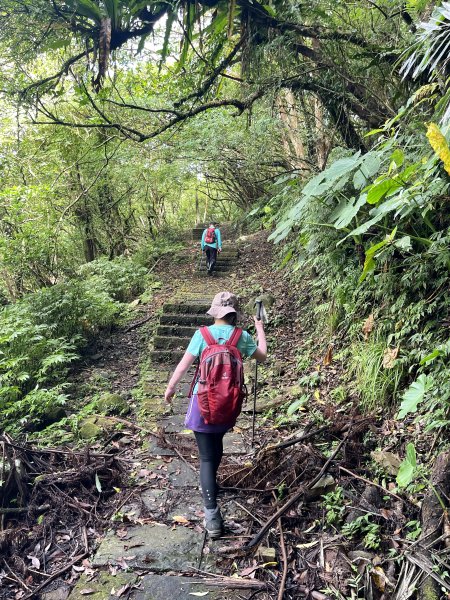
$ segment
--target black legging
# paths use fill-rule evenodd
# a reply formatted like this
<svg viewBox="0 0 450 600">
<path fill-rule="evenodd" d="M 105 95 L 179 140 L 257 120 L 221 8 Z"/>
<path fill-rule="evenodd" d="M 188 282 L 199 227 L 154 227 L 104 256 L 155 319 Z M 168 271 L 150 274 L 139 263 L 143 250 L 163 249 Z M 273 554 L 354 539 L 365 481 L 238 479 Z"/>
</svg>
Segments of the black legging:
<svg viewBox="0 0 450 600">
<path fill-rule="evenodd" d="M 226 433 L 214 433 L 194 432 L 199 450 L 200 460 L 200 481 L 205 507 L 213 509 L 217 506 L 216 500 L 217 494 L 216 474 L 223 455 L 223 438 Z"/>
<path fill-rule="evenodd" d="M 211 246 L 206 246 L 206 254 L 207 258 L 208 270 L 211 272 L 213 272 L 215 265 L 217 257 L 217 248 L 209 247 Z"/>
</svg>

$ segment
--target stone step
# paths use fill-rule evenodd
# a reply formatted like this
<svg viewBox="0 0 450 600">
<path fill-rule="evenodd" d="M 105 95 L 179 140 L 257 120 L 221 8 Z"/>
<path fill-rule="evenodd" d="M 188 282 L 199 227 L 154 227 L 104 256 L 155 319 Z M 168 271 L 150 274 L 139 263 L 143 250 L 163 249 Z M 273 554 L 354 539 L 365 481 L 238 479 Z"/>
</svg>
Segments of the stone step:
<svg viewBox="0 0 450 600">
<path fill-rule="evenodd" d="M 181 350 L 185 351 L 190 341 L 190 337 L 168 336 L 155 336 L 154 338 L 153 345 L 154 349 L 170 349 Z"/>
<path fill-rule="evenodd" d="M 211 305 L 211 302 L 197 301 L 188 301 L 190 302 L 168 303 L 163 306 L 163 314 L 193 314 L 204 315 Z"/>
<path fill-rule="evenodd" d="M 208 315 L 201 315 L 183 314 L 177 313 L 179 314 L 162 314 L 160 318 L 160 325 L 193 326 L 210 325 L 212 322 L 212 318 Z"/>
<path fill-rule="evenodd" d="M 192 337 L 198 327 L 192 326 L 192 319 L 191 321 L 190 326 L 181 326 L 177 324 L 168 326 L 159 325 L 156 332 L 156 336 L 161 337 L 171 337 L 175 336 L 182 337 Z M 209 323 L 211 320 L 209 318 Z"/>
<path fill-rule="evenodd" d="M 184 351 L 166 349 L 164 350 L 154 350 L 150 352 L 150 358 L 152 363 L 157 364 L 166 364 L 173 365 L 179 362 L 184 355 Z"/>
<path fill-rule="evenodd" d="M 222 264 L 216 263 L 215 267 L 214 268 L 215 271 L 220 271 L 222 272 L 229 271 L 233 269 L 234 265 Z M 200 272 L 202 270 L 206 271 L 206 265 L 202 265 L 204 266 L 200 269 L 199 268 Z"/>
</svg>

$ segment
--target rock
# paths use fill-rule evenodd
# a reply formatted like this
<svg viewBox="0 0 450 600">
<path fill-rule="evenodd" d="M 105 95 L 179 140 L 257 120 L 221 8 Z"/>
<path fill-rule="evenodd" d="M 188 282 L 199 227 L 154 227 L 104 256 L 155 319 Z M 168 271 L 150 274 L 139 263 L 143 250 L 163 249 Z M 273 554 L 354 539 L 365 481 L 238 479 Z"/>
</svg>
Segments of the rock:
<svg viewBox="0 0 450 600">
<path fill-rule="evenodd" d="M 131 568 L 150 568 L 154 571 L 188 571 L 197 568 L 204 538 L 203 534 L 181 526 L 170 527 L 165 525 L 145 525 L 128 528 L 128 535 L 126 540 L 121 540 L 111 529 L 102 541 L 93 560 L 93 567 L 101 567 L 113 564 L 118 560 L 125 560 Z"/>
<path fill-rule="evenodd" d="M 109 600 L 119 589 L 128 584 L 133 585 L 138 579 L 137 575 L 128 572 L 118 571 L 114 577 L 108 571 L 99 571 L 96 578 L 88 580 L 84 574 L 82 574 L 70 596 L 70 600 Z M 88 593 L 87 590 L 93 590 Z"/>
<path fill-rule="evenodd" d="M 204 596 L 205 600 L 230 600 L 238 597 L 244 599 L 252 597 L 253 590 L 229 590 L 215 586 L 209 586 L 203 581 L 190 577 L 179 577 L 171 575 L 160 575 L 150 574 L 143 577 L 139 587 L 133 594 L 134 600 L 195 600 L 196 595 Z"/>
<path fill-rule="evenodd" d="M 269 547 L 264 547 L 262 546 L 258 549 L 257 553 L 258 557 L 263 561 L 267 563 L 268 562 L 276 562 L 276 552 L 275 548 Z"/>
<path fill-rule="evenodd" d="M 387 451 L 382 450 L 380 451 L 372 451 L 371 454 L 372 459 L 378 464 L 382 466 L 389 475 L 396 476 L 400 468 L 401 460 L 397 454 Z"/>
<path fill-rule="evenodd" d="M 120 394 L 116 393 L 105 392 L 101 395 L 96 404 L 98 411 L 104 414 L 109 415 L 122 415 L 126 414 L 131 410 L 127 402 Z"/>
<path fill-rule="evenodd" d="M 305 496 L 308 500 L 318 498 L 323 495 L 334 489 L 336 483 L 334 478 L 331 475 L 327 474 L 320 478 L 318 482 L 310 489 L 306 491 Z"/>
<path fill-rule="evenodd" d="M 102 436 L 106 433 L 113 427 L 113 423 L 109 420 L 105 418 L 97 417 L 89 417 L 82 422 L 80 426 L 79 432 L 79 437 L 86 440 L 92 439 L 96 439 Z"/>
<path fill-rule="evenodd" d="M 65 409 L 59 405 L 53 405 L 47 407 L 43 413 L 41 421 L 43 425 L 49 425 L 57 422 L 64 418 L 66 415 Z"/>
<path fill-rule="evenodd" d="M 40 596 L 41 600 L 66 600 L 69 596 L 71 589 L 68 585 L 60 581 L 54 582 L 59 586 L 54 589 L 46 592 L 42 592 Z"/>
</svg>

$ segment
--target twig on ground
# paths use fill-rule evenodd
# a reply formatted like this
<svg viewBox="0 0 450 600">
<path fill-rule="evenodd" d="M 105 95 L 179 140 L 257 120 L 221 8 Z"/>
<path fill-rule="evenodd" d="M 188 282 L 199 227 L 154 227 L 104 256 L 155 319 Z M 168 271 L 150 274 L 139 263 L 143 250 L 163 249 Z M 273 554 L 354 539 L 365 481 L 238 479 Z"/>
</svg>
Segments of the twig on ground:
<svg viewBox="0 0 450 600">
<path fill-rule="evenodd" d="M 350 429 L 332 454 L 327 460 L 318 474 L 306 485 L 300 489 L 300 491 L 295 494 L 274 514 L 273 514 L 262 528 L 242 550 L 249 552 L 253 550 L 259 544 L 270 528 L 287 510 L 296 503 L 307 490 L 312 488 L 321 478 L 328 469 L 331 463 L 346 442 L 350 433 L 351 429 Z"/>
<path fill-rule="evenodd" d="M 6 507 L 4 508 L 0 507 L 0 514 L 20 514 L 29 512 L 30 510 L 34 510 L 41 513 L 46 511 L 51 508 L 49 504 L 45 504 L 37 507 L 18 507 L 10 508 Z"/>
<path fill-rule="evenodd" d="M 56 572 L 50 575 L 46 580 L 46 581 L 41 584 L 22 599 L 23 600 L 29 600 L 32 598 L 44 588 L 52 581 L 57 578 L 64 573 L 72 568 L 76 563 L 85 558 L 89 555 L 89 552 L 86 552 L 77 556 L 64 567 Z"/>
<path fill-rule="evenodd" d="M 284 593 L 287 576 L 288 570 L 288 561 L 285 543 L 284 538 L 284 534 L 282 526 L 281 517 L 278 520 L 278 525 L 280 533 L 280 544 L 282 553 L 283 563 L 283 571 L 279 589 L 278 596 L 277 600 L 283 600 Z"/>
<path fill-rule="evenodd" d="M 16 574 L 11 568 L 5 559 L 2 560 L 15 581 L 19 583 L 25 590 L 29 592 L 31 590 L 30 589 Z"/>
<path fill-rule="evenodd" d="M 328 426 L 324 426 L 320 428 L 309 432 L 303 435 L 272 446 L 268 446 L 261 449 L 260 454 L 265 454 L 269 452 L 277 450 L 286 448 L 311 438 L 319 434 L 328 429 Z"/>
<path fill-rule="evenodd" d="M 234 499 L 234 503 L 240 508 L 246 512 L 252 519 L 256 521 L 262 526 L 265 524 L 257 517 L 257 516 L 252 513 L 245 507 L 235 500 Z"/>
<path fill-rule="evenodd" d="M 154 315 L 151 315 L 139 321 L 132 324 L 128 327 L 121 332 L 123 333 L 127 333 L 143 325 L 152 319 Z"/>
</svg>

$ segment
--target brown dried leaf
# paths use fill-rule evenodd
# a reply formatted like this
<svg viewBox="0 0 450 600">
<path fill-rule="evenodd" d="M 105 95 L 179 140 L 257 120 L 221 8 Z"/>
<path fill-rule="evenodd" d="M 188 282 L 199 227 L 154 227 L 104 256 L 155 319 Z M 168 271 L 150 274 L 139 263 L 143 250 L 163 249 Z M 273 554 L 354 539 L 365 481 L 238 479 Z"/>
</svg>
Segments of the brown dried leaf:
<svg viewBox="0 0 450 600">
<path fill-rule="evenodd" d="M 330 345 L 327 350 L 326 354 L 323 360 L 323 365 L 326 366 L 330 365 L 332 361 L 333 357 L 333 347 L 334 346 Z"/>
<path fill-rule="evenodd" d="M 373 313 L 371 313 L 364 323 L 362 329 L 362 331 L 364 334 L 365 339 L 367 340 L 374 327 L 375 322 Z"/>
<path fill-rule="evenodd" d="M 91 588 L 86 588 L 79 591 L 80 595 L 89 595 L 95 593 L 95 590 Z"/>
<path fill-rule="evenodd" d="M 179 524 L 189 524 L 189 520 L 188 520 L 183 516 L 176 516 L 178 515 L 172 517 L 172 519 L 173 521 Z"/>
<path fill-rule="evenodd" d="M 130 584 L 126 584 L 117 590 L 117 591 L 115 595 L 119 598 L 127 592 L 130 588 Z"/>
<path fill-rule="evenodd" d="M 394 367 L 399 353 L 399 346 L 395 347 L 397 348 L 386 348 L 384 353 L 383 360 L 383 367 L 386 369 L 390 369 Z"/>
<path fill-rule="evenodd" d="M 372 569 L 370 573 L 373 581 L 376 587 L 382 594 L 385 590 L 387 578 L 381 566 L 377 566 Z"/>
</svg>

